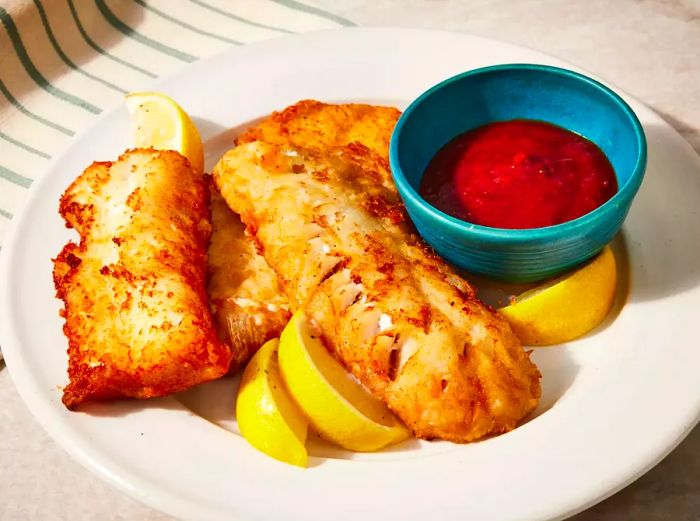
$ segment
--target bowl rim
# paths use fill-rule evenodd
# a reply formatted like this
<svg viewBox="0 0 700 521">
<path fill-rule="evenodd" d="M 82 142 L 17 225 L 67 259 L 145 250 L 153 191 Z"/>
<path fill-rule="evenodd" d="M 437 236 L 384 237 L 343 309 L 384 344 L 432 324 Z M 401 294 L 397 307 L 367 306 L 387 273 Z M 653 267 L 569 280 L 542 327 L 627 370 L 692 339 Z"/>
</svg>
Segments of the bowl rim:
<svg viewBox="0 0 700 521">
<path fill-rule="evenodd" d="M 644 179 L 647 161 L 647 143 L 642 124 L 630 106 L 615 92 L 600 82 L 583 74 L 565 68 L 542 64 L 526 63 L 511 63 L 482 67 L 466 71 L 448 78 L 429 88 L 412 101 L 399 118 L 390 139 L 389 160 L 393 179 L 402 198 L 407 199 L 415 206 L 428 213 L 442 224 L 454 231 L 472 234 L 481 238 L 497 239 L 512 242 L 544 240 L 569 234 L 589 225 L 629 198 L 630 204 Z M 637 159 L 631 174 L 624 185 L 605 203 L 584 215 L 573 220 L 547 227 L 515 229 L 490 227 L 476 224 L 456 218 L 436 208 L 426 201 L 411 185 L 406 178 L 400 165 L 398 149 L 399 138 L 407 121 L 418 106 L 427 98 L 448 85 L 467 77 L 508 70 L 526 70 L 566 76 L 585 83 L 607 96 L 630 120 L 635 133 L 638 150 Z"/>
</svg>

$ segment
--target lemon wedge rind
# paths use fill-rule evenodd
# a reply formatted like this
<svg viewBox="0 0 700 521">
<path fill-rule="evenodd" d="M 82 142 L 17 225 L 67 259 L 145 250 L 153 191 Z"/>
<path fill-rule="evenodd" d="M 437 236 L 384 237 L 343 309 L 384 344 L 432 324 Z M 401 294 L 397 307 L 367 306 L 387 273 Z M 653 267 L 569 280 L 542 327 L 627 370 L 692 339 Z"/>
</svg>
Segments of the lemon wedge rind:
<svg viewBox="0 0 700 521">
<path fill-rule="evenodd" d="M 279 350 L 279 361 L 282 376 L 290 393 L 316 430 L 324 437 L 346 449 L 364 452 L 375 451 L 408 438 L 410 433 L 384 404 L 370 394 L 330 355 L 321 342 L 311 331 L 303 311 L 297 311 L 281 334 Z"/>
<path fill-rule="evenodd" d="M 500 312 L 508 319 L 512 328 L 523 344 L 538 346 L 559 344 L 581 337 L 601 323 L 609 312 L 614 302 L 617 282 L 617 272 L 615 258 L 611 248 L 607 245 L 601 253 L 581 267 L 552 281 L 520 295 L 508 306 L 501 308 Z"/>
<path fill-rule="evenodd" d="M 236 415 L 239 427 L 243 436 L 249 443 L 262 452 L 278 460 L 297 466 L 306 467 L 308 462 L 308 456 L 305 446 L 308 422 L 303 414 L 288 394 L 281 377 L 277 359 L 278 339 L 269 341 L 260 348 L 247 365 L 243 373 L 236 403 Z"/>
</svg>

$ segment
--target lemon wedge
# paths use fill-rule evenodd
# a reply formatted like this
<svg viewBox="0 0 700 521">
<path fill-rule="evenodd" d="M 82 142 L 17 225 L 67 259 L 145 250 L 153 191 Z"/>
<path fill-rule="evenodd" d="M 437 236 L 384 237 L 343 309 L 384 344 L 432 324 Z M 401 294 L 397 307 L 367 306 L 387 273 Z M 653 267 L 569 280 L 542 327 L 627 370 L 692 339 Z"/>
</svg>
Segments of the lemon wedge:
<svg viewBox="0 0 700 521">
<path fill-rule="evenodd" d="M 313 335 L 303 311 L 297 311 L 281 334 L 279 349 L 279 361 L 281 373 L 291 395 L 309 419 L 314 428 L 324 437 L 347 449 L 366 452 L 374 451 L 407 438 L 411 434 L 384 404 L 369 394 L 328 352 L 318 338 Z"/>
<path fill-rule="evenodd" d="M 267 342 L 257 351 L 244 370 L 236 404 L 236 414 L 239 427 L 244 438 L 257 449 L 274 458 L 290 464 L 306 467 L 308 458 L 305 446 L 308 422 L 297 406 L 288 395 L 280 375 L 277 357 L 279 340 L 275 339 Z"/>
<path fill-rule="evenodd" d="M 127 95 L 125 100 L 134 128 L 134 143 L 136 147 L 153 148 L 161 150 L 175 150 L 187 158 L 195 172 L 203 173 L 204 159 L 202 142 L 198 130 L 186 112 L 171 98 L 165 94 L 154 92 L 138 92 Z"/>
<path fill-rule="evenodd" d="M 601 253 L 582 267 L 549 283 L 522 294 L 510 305 L 500 309 L 501 313 L 508 319 L 514 331 L 524 345 L 549 345 L 561 343 L 580 337 L 598 325 L 607 315 L 614 301 L 616 286 L 616 265 L 614 256 L 610 247 L 606 246 Z"/>
</svg>

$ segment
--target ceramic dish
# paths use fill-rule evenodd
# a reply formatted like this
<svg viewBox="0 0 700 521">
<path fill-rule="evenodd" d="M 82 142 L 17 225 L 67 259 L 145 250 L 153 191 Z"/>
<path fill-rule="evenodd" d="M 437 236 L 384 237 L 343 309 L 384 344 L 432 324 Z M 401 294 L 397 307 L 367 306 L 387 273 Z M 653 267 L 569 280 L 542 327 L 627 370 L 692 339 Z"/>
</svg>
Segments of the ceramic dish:
<svg viewBox="0 0 700 521">
<path fill-rule="evenodd" d="M 177 396 L 145 402 L 126 401 L 92 407 L 89 413 L 68 412 L 61 403 L 61 386 L 66 383 L 66 347 L 51 279 L 51 259 L 71 236 L 56 211 L 60 192 L 94 159 L 113 159 L 129 145 L 130 125 L 126 109 L 119 105 L 79 136 L 36 185 L 0 255 L 0 340 L 12 378 L 28 407 L 54 439 L 86 467 L 134 497 L 179 518 L 191 520 L 342 520 L 369 519 L 514 521 L 561 519 L 597 502 L 642 474 L 672 450 L 696 423 L 700 414 L 700 359 L 695 326 L 700 297 L 700 241 L 695 233 L 700 189 L 700 159 L 675 131 L 644 105 L 626 98 L 643 123 L 649 145 L 648 173 L 616 244 L 622 283 L 613 314 L 606 323 L 580 341 L 535 351 L 533 357 L 543 374 L 543 395 L 539 408 L 528 422 L 507 434 L 467 445 L 413 440 L 386 452 L 359 455 L 312 446 L 310 468 L 302 469 L 282 464 L 252 449 L 237 433 L 233 414 L 236 380 L 224 379 Z M 357 101 L 397 105 L 402 108 L 433 84 L 467 69 L 500 63 L 535 62 L 567 66 L 561 62 L 530 50 L 461 34 L 392 29 L 353 29 L 286 37 L 241 48 L 194 64 L 150 87 L 173 96 L 192 114 L 204 137 L 209 169 L 238 132 L 271 111 L 308 97 L 332 102 Z"/>
<path fill-rule="evenodd" d="M 468 271 L 514 282 L 530 282 L 553 276 L 595 255 L 618 232 L 643 179 L 646 166 L 646 142 L 640 122 L 628 105 L 615 93 L 600 83 L 586 76 L 566 69 L 536 64 L 506 64 L 471 70 L 450 78 L 431 88 L 410 104 L 397 123 L 390 146 L 390 162 L 396 185 L 419 232 L 438 253 L 454 264 Z M 618 179 L 619 191 L 606 203 L 580 218 L 554 226 L 531 229 L 504 229 L 481 226 L 463 221 L 438 210 L 418 194 L 418 188 L 429 161 L 444 145 L 456 136 L 481 125 L 511 119 L 528 119 L 545 121 L 570 130 L 594 142 L 610 160 Z"/>
</svg>

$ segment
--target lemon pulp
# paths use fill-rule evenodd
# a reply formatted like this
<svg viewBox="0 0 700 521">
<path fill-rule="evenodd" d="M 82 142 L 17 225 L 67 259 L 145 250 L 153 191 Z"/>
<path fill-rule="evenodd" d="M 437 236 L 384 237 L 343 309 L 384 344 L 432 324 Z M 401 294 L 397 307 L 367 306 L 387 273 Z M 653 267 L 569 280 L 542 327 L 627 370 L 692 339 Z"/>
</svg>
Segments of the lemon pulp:
<svg viewBox="0 0 700 521">
<path fill-rule="evenodd" d="M 174 150 L 185 156 L 189 160 L 192 167 L 197 173 L 203 173 L 204 159 L 203 148 L 199 132 L 189 116 L 174 100 L 165 94 L 154 92 L 139 92 L 126 95 L 126 105 L 131 117 L 133 129 L 135 147 L 152 148 L 163 150 Z"/>
</svg>

